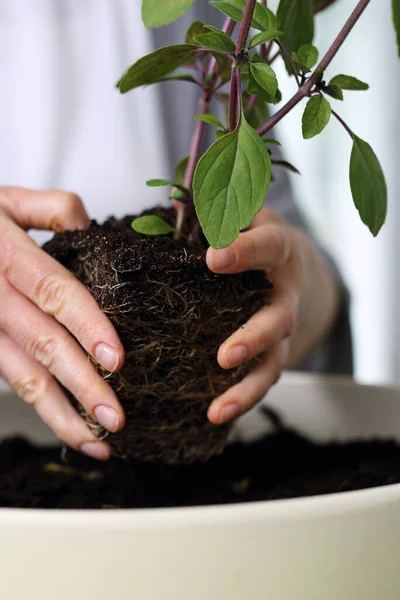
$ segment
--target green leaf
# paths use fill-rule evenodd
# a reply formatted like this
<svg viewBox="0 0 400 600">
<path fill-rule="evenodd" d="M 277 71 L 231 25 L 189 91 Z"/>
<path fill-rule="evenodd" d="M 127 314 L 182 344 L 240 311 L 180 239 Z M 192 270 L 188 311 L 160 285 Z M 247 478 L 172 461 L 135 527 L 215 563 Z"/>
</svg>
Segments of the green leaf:
<svg viewBox="0 0 400 600">
<path fill-rule="evenodd" d="M 219 118 L 213 115 L 205 114 L 207 115 L 197 115 L 194 120 L 198 120 L 203 121 L 208 124 L 225 129 L 225 127 L 222 122 Z"/>
<path fill-rule="evenodd" d="M 209 33 L 199 35 L 194 38 L 195 43 L 210 50 L 232 54 L 235 50 L 235 44 L 231 38 L 225 33 L 221 31 L 214 31 Z"/>
<path fill-rule="evenodd" d="M 361 81 L 354 77 L 346 75 L 341 74 L 334 77 L 330 80 L 329 85 L 334 85 L 342 89 L 346 90 L 359 91 L 357 90 L 364 91 L 369 89 L 369 85 Z"/>
<path fill-rule="evenodd" d="M 250 74 L 255 80 L 257 84 L 269 94 L 274 97 L 276 93 L 278 88 L 278 84 L 277 79 L 275 73 L 271 67 L 265 63 L 259 62 L 254 63 L 250 63 Z"/>
<path fill-rule="evenodd" d="M 309 69 L 316 65 L 319 56 L 318 49 L 314 46 L 310 44 L 306 44 L 301 46 L 296 53 L 298 61 L 301 66 L 304 66 Z"/>
<path fill-rule="evenodd" d="M 161 179 L 154 179 L 146 181 L 146 185 L 150 187 L 163 187 L 168 186 L 175 187 L 179 189 L 189 196 L 191 195 L 191 193 L 189 189 L 188 189 L 179 182 Z"/>
<path fill-rule="evenodd" d="M 331 107 L 329 102 L 320 94 L 312 96 L 307 103 L 303 114 L 302 123 L 302 130 L 304 139 L 308 139 L 313 137 L 321 132 L 329 122 L 331 114 Z"/>
<path fill-rule="evenodd" d="M 232 243 L 238 236 L 240 231 L 248 227 L 262 206 L 267 193 L 271 176 L 271 164 L 269 155 L 261 138 L 247 122 L 243 114 L 235 131 L 224 136 L 212 145 L 200 160 L 197 166 L 193 183 L 194 201 L 198 218 L 208 242 L 215 248 L 223 248 Z"/>
<path fill-rule="evenodd" d="M 198 51 L 198 47 L 194 45 L 184 44 L 185 45 L 168 46 L 157 50 L 146 56 L 141 58 L 135 63 L 128 70 L 122 77 L 117 85 L 121 93 L 125 93 L 137 87 L 156 83 L 164 78 L 169 74 L 187 61 L 194 53 Z"/>
<path fill-rule="evenodd" d="M 323 87 L 323 92 L 334 98 L 338 100 L 343 100 L 343 92 L 341 88 L 335 85 L 333 85 L 329 84 L 329 85 L 324 88 Z"/>
<path fill-rule="evenodd" d="M 201 21 L 194 21 L 190 26 L 186 34 L 185 41 L 186 44 L 193 45 L 195 44 L 194 38 L 199 35 L 204 34 L 208 31 L 204 25 Z"/>
<path fill-rule="evenodd" d="M 354 203 L 360 215 L 362 221 L 369 229 L 374 236 L 377 235 L 385 221 L 387 208 L 387 191 L 385 179 L 381 167 L 377 158 L 369 144 L 354 135 L 350 163 L 350 185 Z"/>
<path fill-rule="evenodd" d="M 246 107 L 249 97 L 244 96 L 243 100 L 245 108 L 245 113 L 246 119 L 249 124 L 253 129 L 257 129 L 268 117 L 268 107 L 265 100 L 258 96 L 255 103 L 251 109 L 247 111 Z"/>
<path fill-rule="evenodd" d="M 250 41 L 248 48 L 251 49 L 256 46 L 267 43 L 272 40 L 277 39 L 286 35 L 280 31 L 276 30 L 274 31 L 268 31 L 259 33 L 254 36 Z"/>
<path fill-rule="evenodd" d="M 297 51 L 301 46 L 311 44 L 314 36 L 314 11 L 313 0 L 280 0 L 277 15 L 278 21 L 280 24 L 280 29 L 285 32 L 285 36 L 284 45 L 290 56 L 293 51 Z"/>
<path fill-rule="evenodd" d="M 399 58 L 400 56 L 400 0 L 392 0 L 392 9 L 393 21 L 395 29 L 397 40 Z"/>
<path fill-rule="evenodd" d="M 273 138 L 262 138 L 265 144 L 281 146 L 281 143 L 277 140 Z"/>
<path fill-rule="evenodd" d="M 148 29 L 155 28 L 166 25 L 178 19 L 188 10 L 195 0 L 142 0 L 142 19 L 146 28 Z"/>
<path fill-rule="evenodd" d="M 189 159 L 189 156 L 187 156 L 180 160 L 175 169 L 175 175 L 176 179 L 179 183 L 183 185 L 186 171 Z"/>
<path fill-rule="evenodd" d="M 300 171 L 293 165 L 289 162 L 284 160 L 274 160 L 274 159 L 270 162 L 274 165 L 281 166 L 292 172 L 296 174 L 300 174 Z"/>
<path fill-rule="evenodd" d="M 276 30 L 277 28 L 277 20 L 274 14 L 265 5 L 258 3 L 256 5 L 252 22 L 252 27 L 261 31 Z M 240 24 L 243 18 L 244 9 L 246 5 L 246 0 L 226 0 L 224 1 L 211 1 L 210 4 Z"/>
<path fill-rule="evenodd" d="M 216 138 L 217 140 L 227 135 L 227 131 L 225 130 L 217 130 L 215 133 Z"/>
<path fill-rule="evenodd" d="M 154 215 L 147 215 L 145 216 L 139 217 L 132 221 L 131 225 L 134 230 L 139 233 L 145 235 L 162 235 L 170 233 L 176 230 L 168 224 L 168 223 L 158 216 Z"/>
</svg>

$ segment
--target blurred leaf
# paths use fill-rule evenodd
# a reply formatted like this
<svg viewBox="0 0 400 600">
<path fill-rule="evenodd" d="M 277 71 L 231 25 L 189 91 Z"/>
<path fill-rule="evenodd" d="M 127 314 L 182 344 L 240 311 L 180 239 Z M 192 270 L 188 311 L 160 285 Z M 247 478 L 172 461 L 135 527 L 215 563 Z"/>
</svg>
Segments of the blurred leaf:
<svg viewBox="0 0 400 600">
<path fill-rule="evenodd" d="M 323 87 L 323 92 L 334 98 L 338 100 L 343 100 L 343 92 L 341 88 L 335 85 L 333 85 L 329 84 L 329 85 L 324 88 Z"/>
<path fill-rule="evenodd" d="M 196 43 L 194 39 L 195 37 L 196 36 L 207 33 L 208 30 L 205 28 L 204 24 L 200 21 L 194 21 L 190 26 L 186 34 L 185 41 L 186 44 L 193 45 Z"/>
<path fill-rule="evenodd" d="M 300 174 L 300 171 L 293 165 L 289 162 L 284 160 L 271 160 L 271 163 L 274 165 L 280 166 L 296 174 Z"/>
<path fill-rule="evenodd" d="M 142 19 L 146 28 L 148 29 L 155 28 L 166 25 L 178 19 L 188 10 L 195 0 L 142 0 Z"/>
<path fill-rule="evenodd" d="M 191 191 L 184 186 L 179 182 L 161 179 L 151 179 L 153 180 L 147 180 L 146 185 L 150 187 L 163 187 L 168 186 L 175 187 L 179 189 L 189 196 L 191 195 Z"/>
<path fill-rule="evenodd" d="M 350 185 L 354 203 L 360 215 L 362 222 L 367 225 L 372 234 L 376 236 L 380 230 L 385 221 L 387 208 L 387 191 L 385 179 L 379 162 L 370 145 L 356 136 L 354 136 L 350 162 Z"/>
<path fill-rule="evenodd" d="M 331 114 L 331 107 L 329 102 L 320 94 L 312 96 L 308 101 L 303 114 L 302 123 L 302 130 L 304 139 L 309 139 L 322 132 L 322 131 L 329 122 Z"/>
<path fill-rule="evenodd" d="M 180 66 L 196 52 L 198 51 L 198 46 L 185 44 L 184 45 L 170 46 L 159 49 L 146 56 L 141 58 L 129 68 L 119 81 L 117 85 L 121 93 L 125 93 L 134 88 L 144 85 L 154 84 L 166 77 L 170 73 Z"/>
<path fill-rule="evenodd" d="M 249 96 L 244 96 L 243 99 L 244 106 L 246 119 L 249 124 L 253 129 L 257 129 L 267 118 L 269 115 L 268 111 L 268 107 L 266 103 L 262 98 L 258 97 L 255 103 L 251 109 L 247 111 L 247 105 L 249 100 Z"/>
<path fill-rule="evenodd" d="M 267 7 L 260 3 L 257 3 L 256 5 L 252 22 L 252 27 L 261 31 L 276 30 L 277 28 L 277 20 L 274 14 Z M 226 0 L 224 1 L 211 1 L 210 4 L 237 22 L 241 23 L 243 16 L 244 9 L 246 5 L 246 0 Z"/>
<path fill-rule="evenodd" d="M 175 169 L 175 175 L 176 179 L 179 183 L 183 185 L 186 171 L 189 159 L 189 155 L 180 160 Z"/>
<path fill-rule="evenodd" d="M 213 115 L 206 114 L 204 115 L 197 115 L 194 120 L 200 120 L 208 124 L 212 125 L 216 127 L 219 127 L 223 129 L 225 128 L 221 120 L 217 117 Z"/>
<path fill-rule="evenodd" d="M 267 43 L 272 40 L 277 39 L 285 35 L 283 32 L 276 30 L 272 31 L 267 31 L 256 34 L 250 41 L 248 48 L 251 49 L 256 46 Z"/>
<path fill-rule="evenodd" d="M 400 58 L 400 0 L 392 0 L 392 9 L 393 21 L 397 38 L 398 52 Z"/>
<path fill-rule="evenodd" d="M 250 71 L 251 75 L 255 80 L 260 87 L 266 91 L 274 98 L 278 88 L 278 84 L 277 79 L 275 73 L 271 67 L 265 63 L 250 63 Z"/>
<path fill-rule="evenodd" d="M 262 138 L 265 144 L 267 144 L 281 146 L 281 143 L 277 140 L 273 138 Z"/>
<path fill-rule="evenodd" d="M 314 46 L 310 44 L 306 44 L 301 46 L 296 53 L 299 63 L 309 69 L 315 66 L 318 60 L 319 54 L 318 49 Z"/>
<path fill-rule="evenodd" d="M 334 85 L 342 89 L 356 91 L 360 90 L 364 91 L 369 89 L 369 85 L 361 81 L 354 77 L 346 75 L 341 74 L 334 77 L 330 80 L 329 85 Z"/>
<path fill-rule="evenodd" d="M 301 46 L 311 44 L 314 36 L 314 11 L 313 0 L 280 0 L 277 15 L 278 21 L 280 24 L 280 28 L 285 34 L 284 45 L 290 56 L 293 51 L 297 51 Z"/>
<path fill-rule="evenodd" d="M 194 83 L 198 85 L 200 85 L 199 83 L 191 74 L 187 73 L 171 73 L 173 74 L 169 75 L 159 78 L 157 82 L 158 83 L 169 81 L 182 81 Z"/>
<path fill-rule="evenodd" d="M 145 235 L 164 235 L 175 231 L 176 230 L 172 227 L 165 221 L 158 216 L 154 215 L 146 215 L 138 218 L 132 221 L 131 225 L 134 230 L 139 233 Z"/>
</svg>

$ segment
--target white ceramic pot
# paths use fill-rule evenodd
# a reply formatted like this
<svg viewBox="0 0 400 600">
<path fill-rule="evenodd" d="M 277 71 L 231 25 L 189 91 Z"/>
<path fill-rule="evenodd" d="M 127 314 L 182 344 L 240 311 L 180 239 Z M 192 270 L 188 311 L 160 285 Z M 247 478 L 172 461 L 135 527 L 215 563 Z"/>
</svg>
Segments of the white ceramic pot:
<svg viewBox="0 0 400 600">
<path fill-rule="evenodd" d="M 99 511 L 0 510 L 0 599 L 9 600 L 196 600 L 400 600 L 400 484 L 377 489 L 301 499 L 202 508 Z M 287 423 L 317 440 L 342 440 L 369 437 L 400 437 L 400 391 L 391 388 L 359 386 L 344 378 L 318 377 L 294 374 L 286 376 L 268 397 L 267 403 L 280 410 Z M 49 433 L 18 400 L 4 394 L 0 403 L 0 436 L 15 431 L 27 432 L 36 439 L 49 440 Z M 254 414 L 243 419 L 235 435 L 255 436 L 262 431 L 261 419 Z"/>
</svg>

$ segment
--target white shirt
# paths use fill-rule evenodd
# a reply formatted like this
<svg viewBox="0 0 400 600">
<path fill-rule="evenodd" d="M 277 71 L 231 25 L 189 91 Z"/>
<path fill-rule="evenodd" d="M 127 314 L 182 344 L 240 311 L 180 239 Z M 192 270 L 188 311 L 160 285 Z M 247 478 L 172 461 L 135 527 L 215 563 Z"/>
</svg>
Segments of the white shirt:
<svg viewBox="0 0 400 600">
<path fill-rule="evenodd" d="M 114 85 L 129 65 L 150 51 L 150 36 L 141 22 L 141 0 L 0 0 L 0 185 L 17 185 L 32 188 L 57 188 L 76 192 L 83 198 L 91 217 L 101 220 L 111 214 L 122 215 L 165 200 L 165 189 L 146 188 L 145 181 L 150 178 L 166 176 L 166 147 L 160 122 L 159 87 L 152 86 L 121 95 Z"/>
</svg>

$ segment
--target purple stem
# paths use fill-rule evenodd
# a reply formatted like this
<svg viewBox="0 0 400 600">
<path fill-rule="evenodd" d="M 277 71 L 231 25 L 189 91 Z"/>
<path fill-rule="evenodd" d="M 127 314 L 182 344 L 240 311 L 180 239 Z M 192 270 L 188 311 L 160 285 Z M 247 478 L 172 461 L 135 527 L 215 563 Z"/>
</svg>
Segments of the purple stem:
<svg viewBox="0 0 400 600">
<path fill-rule="evenodd" d="M 305 97 L 309 95 L 314 83 L 318 72 L 324 72 L 333 59 L 358 20 L 368 5 L 371 0 L 360 0 L 335 40 L 308 80 L 302 85 L 294 96 L 278 111 L 264 122 L 257 130 L 260 135 L 264 135 L 269 131 L 289 112 Z"/>
<path fill-rule="evenodd" d="M 338 121 L 344 128 L 353 140 L 354 140 L 354 134 L 350 128 L 340 116 L 333 110 L 332 109 L 332 113 L 334 116 Z"/>
<path fill-rule="evenodd" d="M 245 47 L 247 40 L 257 0 L 247 0 L 240 29 L 235 52 L 236 56 Z"/>
</svg>

